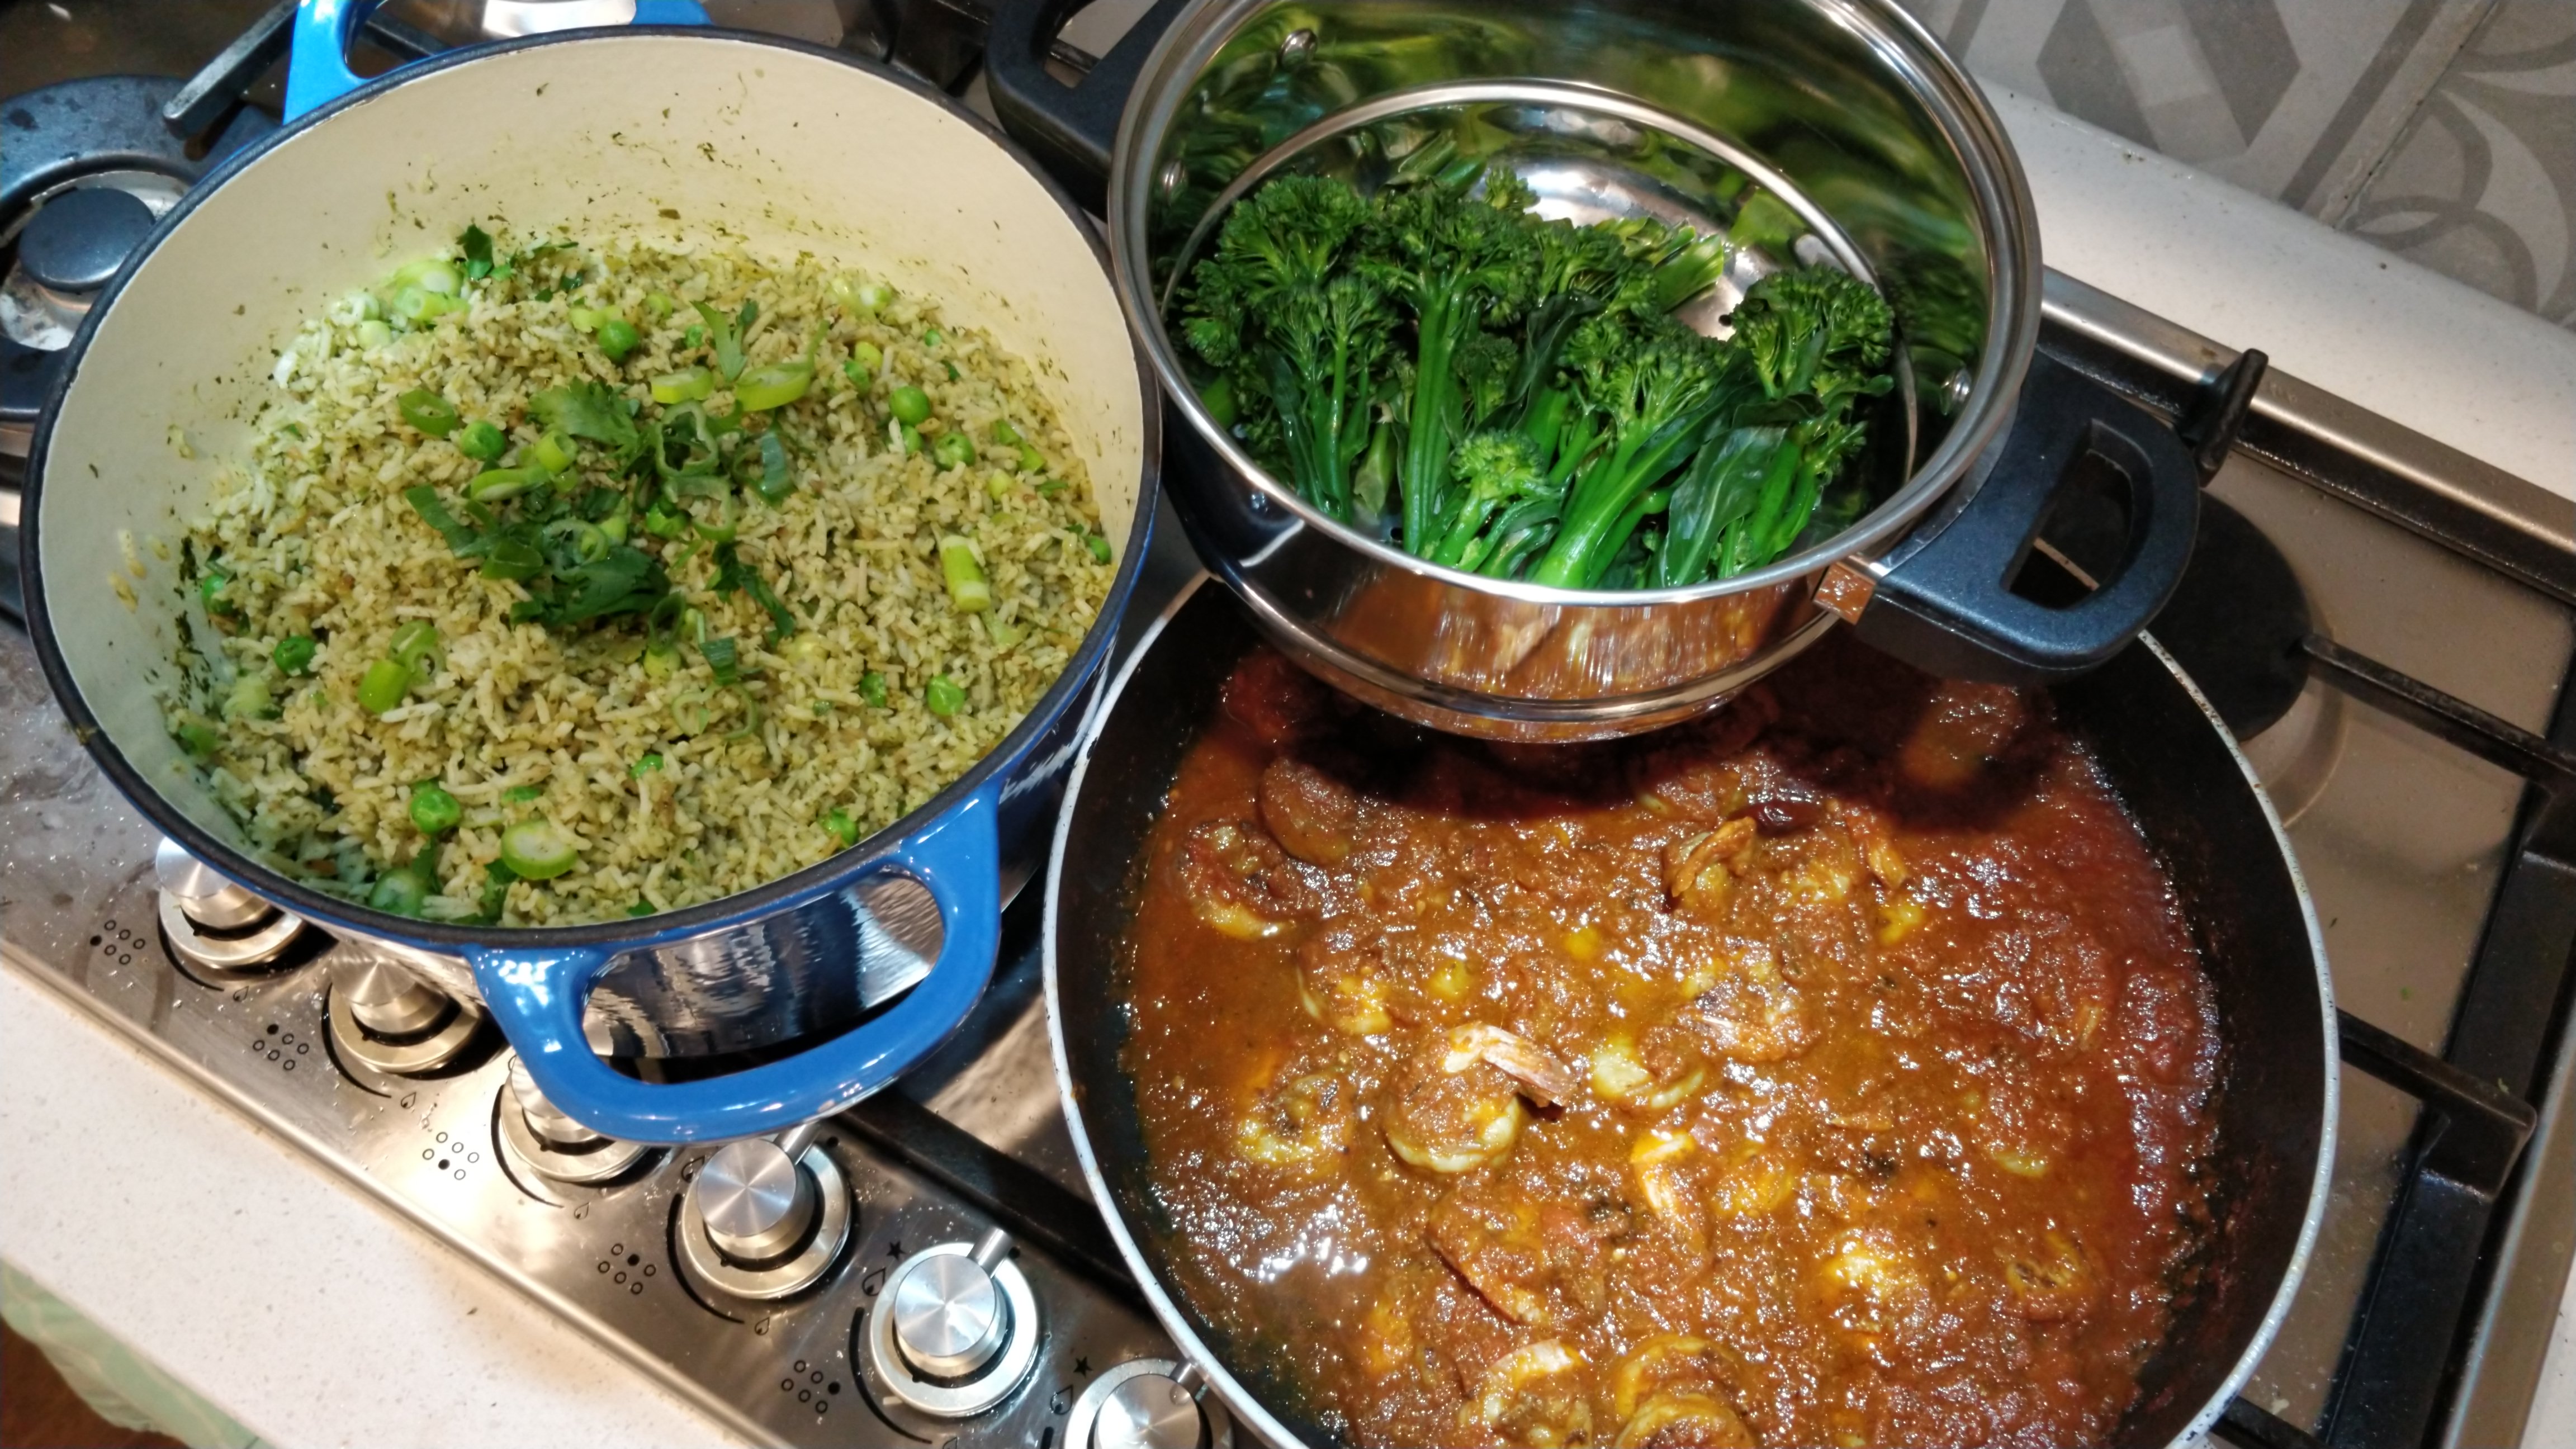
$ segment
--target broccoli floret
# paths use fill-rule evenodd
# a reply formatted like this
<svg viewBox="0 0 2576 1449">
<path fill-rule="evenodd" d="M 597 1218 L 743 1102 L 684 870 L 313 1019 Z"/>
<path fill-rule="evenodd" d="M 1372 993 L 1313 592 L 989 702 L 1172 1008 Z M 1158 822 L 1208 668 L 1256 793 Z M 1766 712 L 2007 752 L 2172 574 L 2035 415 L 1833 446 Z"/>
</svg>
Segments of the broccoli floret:
<svg viewBox="0 0 2576 1449">
<path fill-rule="evenodd" d="M 1486 562 L 1499 539 L 1483 531 L 1499 512 L 1533 500 L 1551 501 L 1562 495 L 1562 483 L 1550 486 L 1536 446 L 1523 433 L 1487 430 L 1468 437 L 1453 454 L 1452 467 L 1456 484 L 1440 538 L 1425 555 L 1437 563 L 1474 571 Z"/>
<path fill-rule="evenodd" d="M 1343 182 L 1286 176 L 1259 189 L 1228 213 L 1213 254 L 1193 269 L 1182 329 L 1191 348 L 1230 381 L 1244 437 L 1267 462 L 1284 462 L 1291 482 L 1308 501 L 1338 520 L 1350 520 L 1350 467 L 1368 440 L 1370 394 L 1396 318 L 1370 275 L 1345 263 L 1350 246 L 1371 213 L 1368 205 Z"/>
<path fill-rule="evenodd" d="M 1589 587 L 1600 579 L 1634 527 L 1630 507 L 1692 449 L 1728 394 L 1724 381 L 1726 353 L 1720 346 L 1663 317 L 1639 324 L 1604 314 L 1580 326 L 1566 349 L 1578 372 L 1583 400 L 1603 418 L 1604 451 L 1574 476 L 1559 533 L 1531 576 L 1534 581 L 1564 587 Z"/>
</svg>

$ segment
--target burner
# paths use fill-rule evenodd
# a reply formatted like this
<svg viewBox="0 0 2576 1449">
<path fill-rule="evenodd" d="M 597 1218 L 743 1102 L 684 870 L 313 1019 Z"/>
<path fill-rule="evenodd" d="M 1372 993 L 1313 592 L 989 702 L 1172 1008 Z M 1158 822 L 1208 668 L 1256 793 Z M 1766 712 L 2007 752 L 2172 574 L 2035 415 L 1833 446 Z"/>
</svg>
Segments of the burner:
<svg viewBox="0 0 2576 1449">
<path fill-rule="evenodd" d="M 1170 1360 L 1138 1359 L 1114 1366 L 1096 1377 L 1077 1398 L 1066 1420 L 1066 1449 L 1232 1449 L 1232 1423 L 1222 1407 L 1208 1395 L 1196 1367 Z"/>
<path fill-rule="evenodd" d="M 2175 593 L 2151 626 L 2151 632 L 2174 656 L 2240 741 L 2259 735 L 2290 714 L 2305 688 L 2309 669 L 2300 645 L 2315 627 L 2304 589 L 2280 549 L 2241 513 L 2218 498 L 2204 495 L 2193 557 Z"/>
</svg>

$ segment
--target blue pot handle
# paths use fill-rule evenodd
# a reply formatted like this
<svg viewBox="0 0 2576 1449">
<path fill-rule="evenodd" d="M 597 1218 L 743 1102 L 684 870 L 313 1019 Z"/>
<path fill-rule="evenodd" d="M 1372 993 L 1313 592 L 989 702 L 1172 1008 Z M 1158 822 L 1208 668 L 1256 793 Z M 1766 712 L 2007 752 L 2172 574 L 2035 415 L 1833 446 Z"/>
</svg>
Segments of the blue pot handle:
<svg viewBox="0 0 2576 1449">
<path fill-rule="evenodd" d="M 358 87 L 363 81 L 349 69 L 345 57 L 352 37 L 379 0 L 300 0 L 292 34 L 284 112 L 290 122 Z M 711 22 L 698 0 L 636 0 L 631 24 L 706 26 Z"/>
<path fill-rule="evenodd" d="M 940 1047 L 976 1004 L 994 968 L 999 928 L 998 783 L 992 780 L 882 856 L 876 866 L 909 875 L 924 884 L 940 910 L 943 937 L 928 974 L 887 1012 L 833 1039 L 786 1058 L 726 1076 L 681 1084 L 646 1084 L 611 1069 L 589 1048 L 582 1027 L 585 1004 L 613 954 L 600 947 L 471 950 L 467 953 L 485 1004 L 546 1098 L 582 1124 L 619 1139 L 650 1144 L 732 1139 L 770 1132 L 838 1111 L 878 1089 Z"/>
</svg>

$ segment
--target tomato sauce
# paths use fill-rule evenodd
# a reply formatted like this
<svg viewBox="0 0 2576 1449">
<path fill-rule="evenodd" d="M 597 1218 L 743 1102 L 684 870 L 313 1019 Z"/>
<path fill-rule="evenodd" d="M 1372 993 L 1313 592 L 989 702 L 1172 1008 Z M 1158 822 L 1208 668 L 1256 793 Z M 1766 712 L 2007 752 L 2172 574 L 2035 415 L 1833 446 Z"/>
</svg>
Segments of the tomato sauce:
<svg viewBox="0 0 2576 1449">
<path fill-rule="evenodd" d="M 1244 1357 L 1296 1387 L 1317 1422 L 1364 1445 L 2072 1445 L 2103 1440 L 2132 1400 L 2205 1224 L 2218 1035 L 2209 990 L 2172 888 L 2086 751 L 2054 725 L 2045 696 L 1929 679 L 1836 636 L 1703 723 L 1613 745 L 1511 749 L 1426 734 L 1343 700 L 1265 651 L 1236 668 L 1221 717 L 1188 757 L 1149 842 L 1125 967 L 1133 1031 L 1127 1049 L 1179 1287 Z"/>
</svg>

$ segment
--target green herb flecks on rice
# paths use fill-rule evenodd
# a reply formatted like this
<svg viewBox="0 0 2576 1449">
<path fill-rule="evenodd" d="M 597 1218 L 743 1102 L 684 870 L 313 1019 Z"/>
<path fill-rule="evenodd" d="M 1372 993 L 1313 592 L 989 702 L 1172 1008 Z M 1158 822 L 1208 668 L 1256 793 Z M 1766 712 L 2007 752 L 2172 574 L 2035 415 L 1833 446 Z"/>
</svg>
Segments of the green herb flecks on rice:
<svg viewBox="0 0 2576 1449">
<path fill-rule="evenodd" d="M 307 323 L 279 362 L 252 449 L 187 531 L 204 618 L 187 697 L 165 700 L 173 732 L 270 862 L 322 888 L 429 918 L 565 925 L 675 909 L 741 891 L 816 862 L 918 807 L 998 744 L 1054 681 L 1096 616 L 1112 577 L 1088 478 L 1029 364 L 920 299 L 818 265 L 630 238 L 516 239 L 494 229 Z"/>
</svg>

